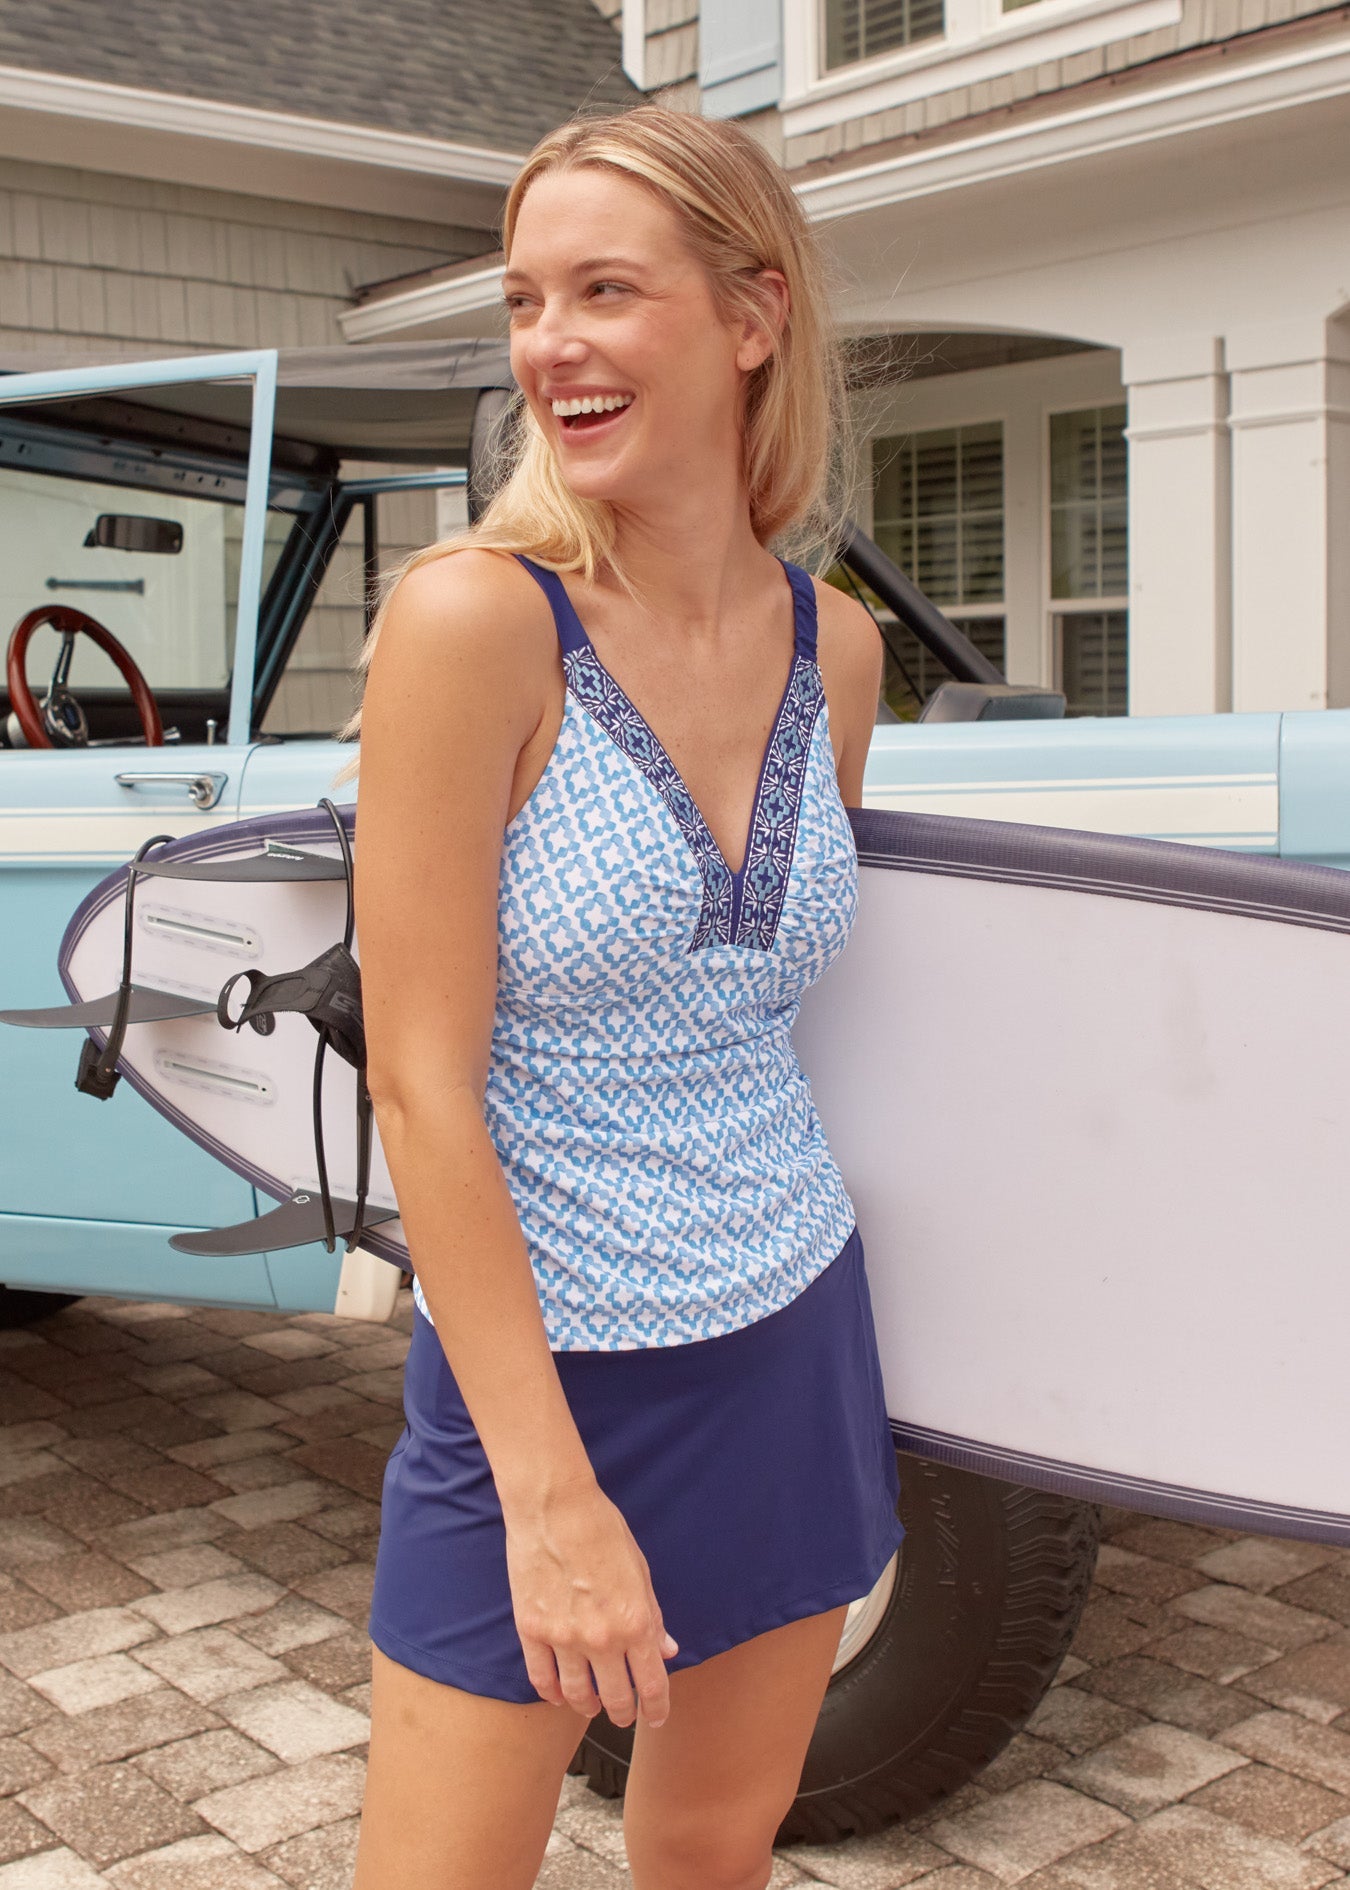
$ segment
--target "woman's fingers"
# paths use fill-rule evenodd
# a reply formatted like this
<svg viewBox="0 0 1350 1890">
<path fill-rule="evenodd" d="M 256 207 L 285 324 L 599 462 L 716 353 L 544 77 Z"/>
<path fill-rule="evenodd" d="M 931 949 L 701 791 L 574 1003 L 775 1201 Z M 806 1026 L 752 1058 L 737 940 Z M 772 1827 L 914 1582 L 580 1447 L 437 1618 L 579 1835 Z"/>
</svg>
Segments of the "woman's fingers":
<svg viewBox="0 0 1350 1890">
<path fill-rule="evenodd" d="M 591 1655 L 590 1663 L 600 1700 L 611 1722 L 617 1726 L 629 1726 L 635 1718 L 634 1688 L 623 1653 Z"/>
<path fill-rule="evenodd" d="M 669 1715 L 669 1679 L 662 1655 L 663 1645 L 672 1641 L 667 1634 L 662 1642 L 655 1646 L 648 1640 L 628 1651 L 628 1663 L 637 1700 L 637 1713 L 648 1723 L 654 1726 L 662 1724 Z"/>
<path fill-rule="evenodd" d="M 528 1677 L 541 1699 L 550 1704 L 563 1705 L 567 1703 L 563 1694 L 552 1649 L 545 1643 L 521 1635 L 521 1643 Z"/>
<path fill-rule="evenodd" d="M 586 1717 L 593 1717 L 600 1709 L 601 1703 L 593 1684 L 589 1665 L 583 1657 L 569 1650 L 555 1650 L 562 1693 L 567 1703 Z"/>
</svg>

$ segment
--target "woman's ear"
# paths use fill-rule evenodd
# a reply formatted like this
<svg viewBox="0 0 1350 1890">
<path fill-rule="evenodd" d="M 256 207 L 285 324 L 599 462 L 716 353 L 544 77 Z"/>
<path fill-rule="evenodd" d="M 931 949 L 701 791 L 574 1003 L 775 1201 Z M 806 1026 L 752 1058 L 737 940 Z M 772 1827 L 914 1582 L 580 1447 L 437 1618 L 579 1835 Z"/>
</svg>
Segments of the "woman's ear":
<svg viewBox="0 0 1350 1890">
<path fill-rule="evenodd" d="M 749 372 L 762 365 L 774 351 L 787 320 L 790 308 L 790 293 L 785 275 L 777 269 L 767 268 L 757 272 L 756 280 L 763 314 L 746 317 L 742 325 L 742 338 L 736 354 L 736 366 L 744 372 Z"/>
</svg>

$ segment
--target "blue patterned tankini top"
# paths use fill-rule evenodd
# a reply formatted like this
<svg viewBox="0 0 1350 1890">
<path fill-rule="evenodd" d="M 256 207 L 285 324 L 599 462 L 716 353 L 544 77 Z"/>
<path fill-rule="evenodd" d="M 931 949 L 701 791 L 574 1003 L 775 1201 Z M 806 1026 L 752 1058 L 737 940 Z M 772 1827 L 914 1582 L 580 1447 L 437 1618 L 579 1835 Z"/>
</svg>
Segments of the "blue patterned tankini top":
<svg viewBox="0 0 1350 1890">
<path fill-rule="evenodd" d="M 605 1351 L 675 1345 L 728 1333 L 785 1307 L 840 1251 L 854 1227 L 855 1211 L 828 1145 L 790 1035 L 802 995 L 846 946 L 858 902 L 856 846 L 839 793 L 816 650 L 816 598 L 808 572 L 784 562 L 794 601 L 794 659 L 761 765 L 743 867 L 732 873 L 677 769 L 637 709 L 600 662 L 557 574 L 520 557 L 551 601 L 567 678 L 563 719 L 554 749 L 532 796 L 506 827 L 500 871 L 497 998 L 484 1112 L 527 1243 L 551 1349 Z"/>
</svg>

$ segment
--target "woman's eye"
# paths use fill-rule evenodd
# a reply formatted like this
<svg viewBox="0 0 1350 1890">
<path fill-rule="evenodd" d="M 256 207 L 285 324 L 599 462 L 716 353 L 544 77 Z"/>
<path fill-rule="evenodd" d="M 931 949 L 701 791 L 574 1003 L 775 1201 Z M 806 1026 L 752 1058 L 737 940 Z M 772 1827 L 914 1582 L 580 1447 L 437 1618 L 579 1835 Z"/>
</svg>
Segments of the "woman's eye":
<svg viewBox="0 0 1350 1890">
<path fill-rule="evenodd" d="M 600 282 L 593 285 L 596 292 L 607 290 L 611 290 L 617 293 L 623 293 L 625 285 L 615 282 Z"/>
</svg>

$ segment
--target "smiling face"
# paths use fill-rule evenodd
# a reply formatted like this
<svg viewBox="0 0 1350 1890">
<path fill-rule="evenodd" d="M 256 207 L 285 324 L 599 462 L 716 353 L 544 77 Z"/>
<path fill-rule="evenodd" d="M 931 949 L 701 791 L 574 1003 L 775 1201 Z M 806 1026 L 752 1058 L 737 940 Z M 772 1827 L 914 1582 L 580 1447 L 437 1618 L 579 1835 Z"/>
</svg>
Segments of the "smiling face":
<svg viewBox="0 0 1350 1890">
<path fill-rule="evenodd" d="M 724 321 L 717 308 L 706 271 L 688 247 L 675 213 L 650 188 L 611 169 L 581 166 L 537 177 L 521 202 L 503 285 L 510 316 L 511 367 L 570 487 L 578 496 L 642 510 L 668 502 L 678 489 L 704 490 L 740 476 L 742 393 L 748 373 L 768 356 L 773 344 L 770 332 L 751 323 Z"/>
</svg>

